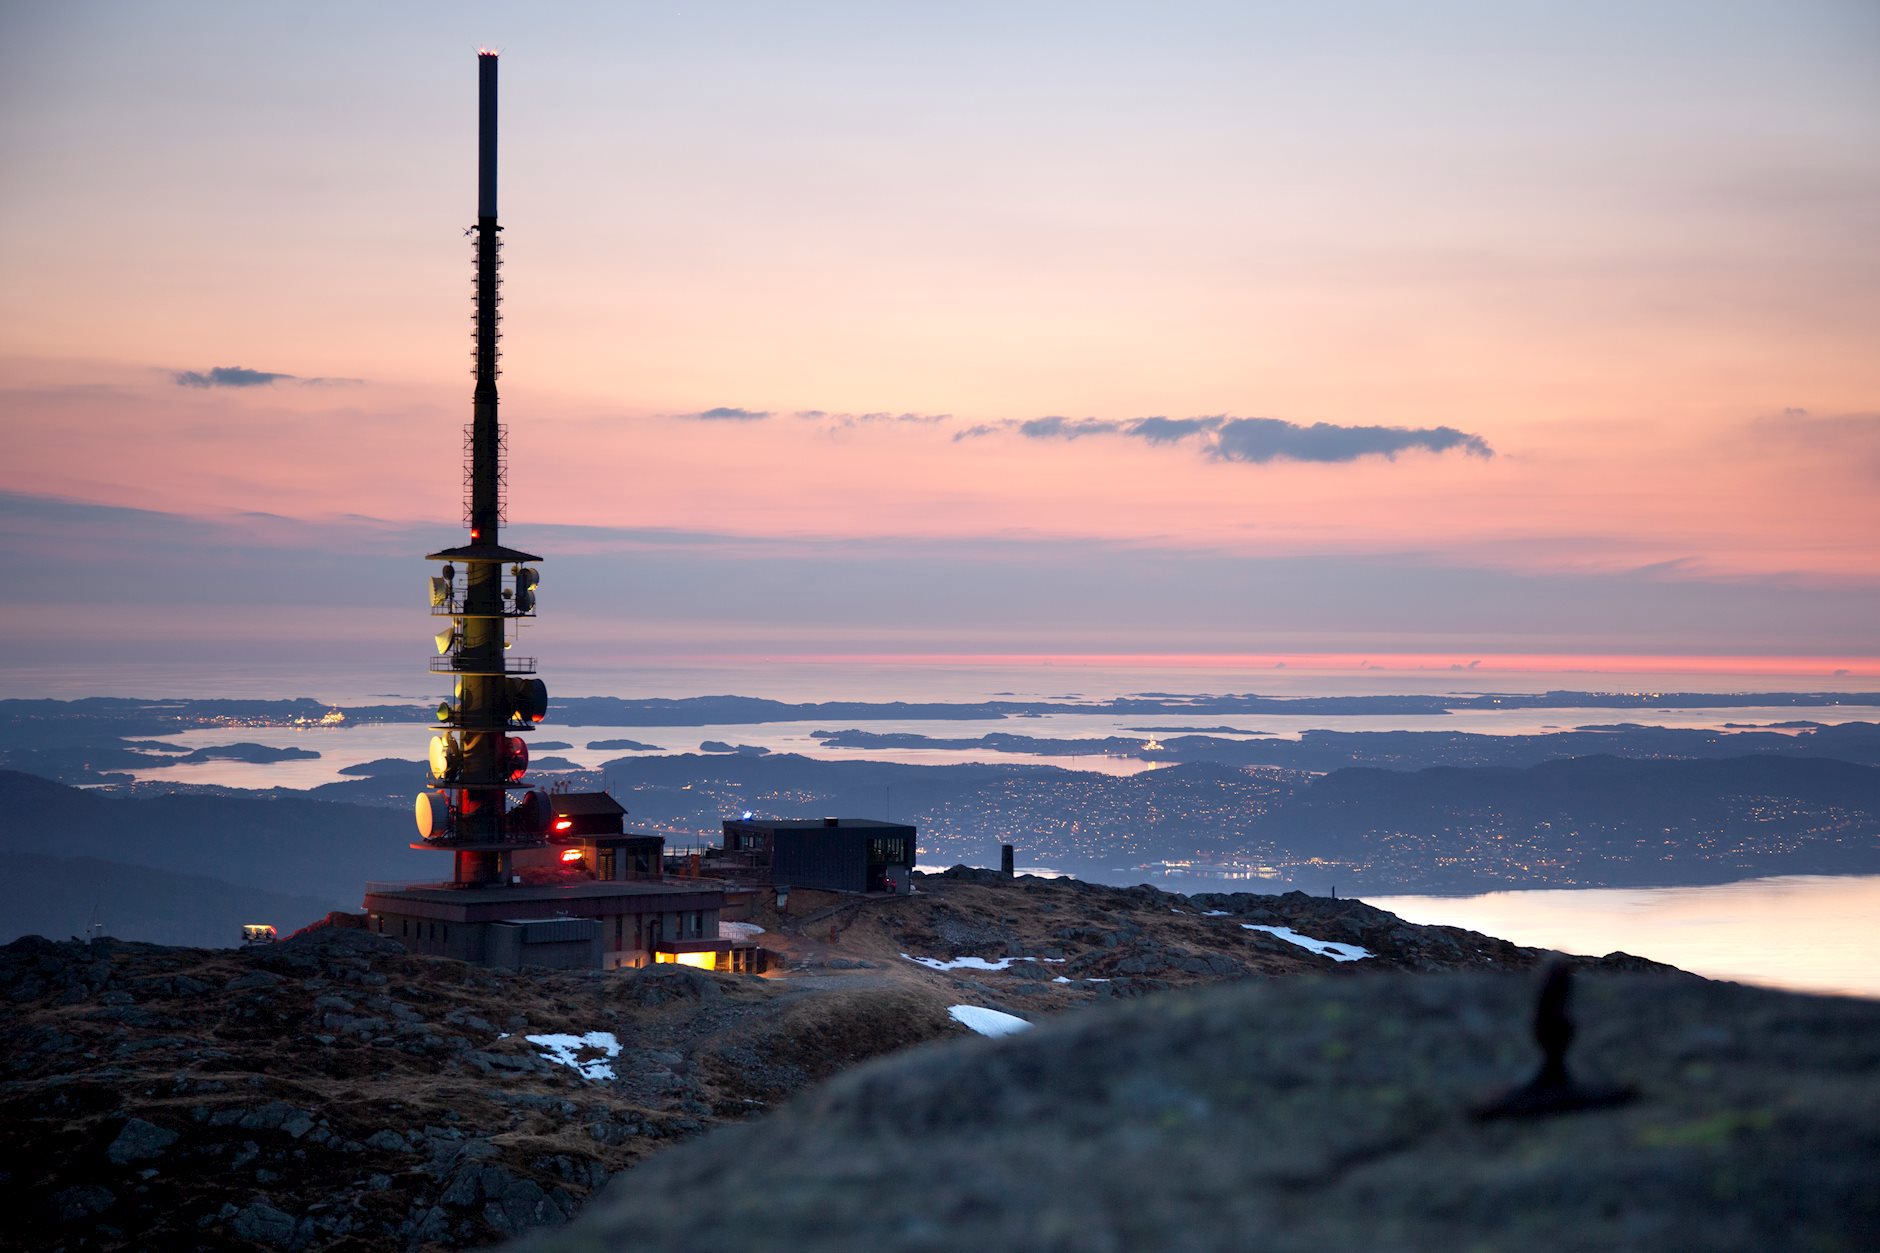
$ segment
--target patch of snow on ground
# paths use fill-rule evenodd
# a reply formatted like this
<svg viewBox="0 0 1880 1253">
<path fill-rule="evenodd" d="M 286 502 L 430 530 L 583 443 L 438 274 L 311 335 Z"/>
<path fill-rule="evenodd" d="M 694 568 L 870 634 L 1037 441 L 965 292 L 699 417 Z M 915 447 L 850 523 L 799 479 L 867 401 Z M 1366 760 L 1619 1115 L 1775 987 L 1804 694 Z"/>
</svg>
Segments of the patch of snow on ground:
<svg viewBox="0 0 1880 1253">
<path fill-rule="evenodd" d="M 1256 924 L 1241 924 L 1243 929 L 1267 932 L 1281 939 L 1320 955 L 1328 956 L 1338 962 L 1353 961 L 1369 958 L 1374 955 L 1368 950 L 1356 945 L 1321 940 L 1306 936 L 1286 927 Z"/>
<path fill-rule="evenodd" d="M 591 1032 L 581 1036 L 562 1034 L 526 1035 L 525 1039 L 542 1050 L 541 1055 L 544 1059 L 573 1068 L 586 1078 L 611 1080 L 615 1078 L 612 1060 L 620 1055 L 621 1047 L 614 1035 L 608 1032 Z M 583 1061 L 581 1056 L 583 1052 L 591 1054 L 595 1052 L 605 1053 L 605 1058 L 589 1057 Z"/>
<path fill-rule="evenodd" d="M 1220 910 L 1210 910 L 1204 912 L 1202 916 L 1207 917 L 1220 917 L 1229 916 L 1230 911 Z"/>
<path fill-rule="evenodd" d="M 1033 1024 L 1017 1016 L 983 1007 L 964 1005 L 954 1005 L 949 1008 L 949 1016 L 976 1033 L 990 1037 L 998 1037 L 1013 1034 L 1029 1028 Z"/>
<path fill-rule="evenodd" d="M 1068 984 L 1074 981 L 1064 976 L 1057 976 L 1053 978 L 1052 982 L 1056 984 Z"/>
<path fill-rule="evenodd" d="M 902 958 L 935 970 L 948 971 L 959 969 L 968 969 L 986 971 L 1004 971 L 1016 962 L 1044 962 L 1052 964 L 1061 964 L 1068 959 L 1043 959 L 1032 957 L 1008 957 L 992 960 L 971 956 L 948 959 L 918 957 L 902 953 Z"/>
<path fill-rule="evenodd" d="M 718 925 L 719 938 L 736 941 L 749 941 L 764 933 L 764 928 L 756 924 L 744 922 L 721 921 Z"/>
</svg>

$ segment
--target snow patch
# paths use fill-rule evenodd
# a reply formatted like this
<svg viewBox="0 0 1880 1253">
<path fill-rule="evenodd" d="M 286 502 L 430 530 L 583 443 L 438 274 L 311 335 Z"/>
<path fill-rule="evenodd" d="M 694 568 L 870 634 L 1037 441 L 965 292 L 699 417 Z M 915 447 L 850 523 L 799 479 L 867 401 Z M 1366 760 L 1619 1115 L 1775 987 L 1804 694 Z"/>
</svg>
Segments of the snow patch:
<svg viewBox="0 0 1880 1253">
<path fill-rule="evenodd" d="M 1241 924 L 1243 929 L 1270 933 L 1285 941 L 1340 962 L 1360 960 L 1374 956 L 1370 951 L 1360 946 L 1321 940 L 1309 937 L 1285 927 L 1257 924 Z"/>
<path fill-rule="evenodd" d="M 764 933 L 764 928 L 756 924 L 745 922 L 720 921 L 718 925 L 719 938 L 736 941 L 749 941 Z"/>
<path fill-rule="evenodd" d="M 1208 917 L 1222 917 L 1229 916 L 1230 911 L 1220 910 L 1210 910 L 1204 912 L 1201 916 Z"/>
<path fill-rule="evenodd" d="M 949 1015 L 955 1020 L 981 1036 L 998 1037 L 1017 1033 L 1032 1027 L 1030 1022 L 1017 1016 L 988 1008 L 968 1005 L 949 1006 Z"/>
<path fill-rule="evenodd" d="M 553 1034 L 527 1035 L 525 1039 L 539 1048 L 544 1059 L 576 1070 L 589 1080 L 611 1080 L 616 1078 L 612 1062 L 621 1053 L 621 1047 L 614 1035 L 608 1032 L 590 1032 L 585 1035 Z M 604 1058 L 590 1056 L 583 1060 L 581 1054 L 604 1053 Z"/>
<path fill-rule="evenodd" d="M 1050 964 L 1061 964 L 1068 959 L 1056 959 L 1028 957 L 1008 957 L 991 960 L 970 956 L 947 959 L 914 956 L 901 953 L 903 959 L 940 971 L 967 969 L 986 971 L 1004 971 L 1016 962 L 1042 962 Z"/>
</svg>

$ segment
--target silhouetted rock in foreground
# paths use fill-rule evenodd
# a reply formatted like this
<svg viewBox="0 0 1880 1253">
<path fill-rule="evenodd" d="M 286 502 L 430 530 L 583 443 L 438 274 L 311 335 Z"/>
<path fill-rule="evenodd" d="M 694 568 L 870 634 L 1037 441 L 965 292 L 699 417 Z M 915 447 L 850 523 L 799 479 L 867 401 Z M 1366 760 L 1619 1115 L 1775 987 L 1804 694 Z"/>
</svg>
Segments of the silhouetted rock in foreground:
<svg viewBox="0 0 1880 1253">
<path fill-rule="evenodd" d="M 1880 1242 L 1880 1002 L 1804 997 L 1687 979 L 1583 973 L 1574 995 L 1576 1074 L 1638 1088 L 1631 1104 L 1549 1117 L 1475 1120 L 1471 1110 L 1534 1072 L 1534 980 L 1523 976 L 1439 975 L 1304 979 L 1218 986 L 1067 1016 L 1011 1038 L 929 1046 L 848 1072 L 760 1123 L 726 1128 L 650 1160 L 609 1186 L 569 1227 L 527 1241 L 531 1253 L 633 1248 L 840 1249 L 1441 1249 L 1857 1249 Z"/>
</svg>

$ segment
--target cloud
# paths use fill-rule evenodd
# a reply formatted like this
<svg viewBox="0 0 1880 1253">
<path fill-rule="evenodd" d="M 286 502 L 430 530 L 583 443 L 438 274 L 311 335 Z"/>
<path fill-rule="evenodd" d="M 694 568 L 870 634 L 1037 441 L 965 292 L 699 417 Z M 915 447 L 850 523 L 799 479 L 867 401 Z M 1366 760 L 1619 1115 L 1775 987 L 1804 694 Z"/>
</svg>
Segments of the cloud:
<svg viewBox="0 0 1880 1253">
<path fill-rule="evenodd" d="M 1324 422 L 1305 426 L 1267 417 L 1225 419 L 1215 433 L 1210 459 L 1259 463 L 1283 459 L 1324 463 L 1353 461 L 1369 455 L 1393 459 L 1400 452 L 1419 450 L 1439 453 L 1459 448 L 1467 455 L 1488 458 L 1495 454 L 1482 437 L 1449 427 L 1413 428 L 1373 426 L 1338 426 Z"/>
<path fill-rule="evenodd" d="M 1160 416 L 1143 417 L 1133 423 L 1130 433 L 1155 444 L 1170 443 L 1198 434 L 1214 430 L 1220 425 L 1220 419 L 1202 417 L 1182 419 L 1172 419 Z"/>
<path fill-rule="evenodd" d="M 950 418 L 951 414 L 929 414 L 909 412 L 878 411 L 862 413 L 836 412 L 813 409 L 797 411 L 794 416 L 800 419 L 821 422 L 833 428 L 847 428 L 867 424 L 906 424 L 929 425 L 945 421 Z"/>
<path fill-rule="evenodd" d="M 819 409 L 794 410 L 792 416 L 805 421 L 818 423 L 830 429 L 844 429 L 866 424 L 910 423 L 915 424 L 932 424 L 948 420 L 951 415 L 885 411 L 859 413 L 830 411 Z M 720 406 L 702 411 L 672 415 L 683 419 L 751 422 L 775 417 L 778 411 L 750 409 L 732 406 Z"/>
<path fill-rule="evenodd" d="M 1029 438 L 1054 438 L 1075 439 L 1090 435 L 1118 433 L 1125 430 L 1125 424 L 1115 421 L 1100 420 L 1091 418 L 1073 419 L 1061 416 L 1049 416 L 1021 422 L 1018 426 L 1019 433 Z"/>
<path fill-rule="evenodd" d="M 177 386 L 201 389 L 221 387 L 240 388 L 264 387 L 279 381 L 291 382 L 310 387 L 360 385 L 365 381 L 358 378 L 334 377 L 303 377 L 285 373 L 254 370 L 242 367 L 214 367 L 207 371 L 174 371 L 171 379 Z"/>
<path fill-rule="evenodd" d="M 766 419 L 773 416 L 771 411 L 761 411 L 729 406 L 720 406 L 696 412 L 673 415 L 683 419 L 715 421 L 719 420 L 738 421 L 754 421 Z"/>
<path fill-rule="evenodd" d="M 1241 418 L 1219 415 L 1178 418 L 1151 416 L 1131 420 L 1075 419 L 1055 415 L 1036 419 L 978 424 L 955 433 L 955 442 L 1012 430 L 1027 438 L 1073 440 L 1087 436 L 1119 435 L 1161 445 L 1193 440 L 1208 460 L 1259 464 L 1279 460 L 1325 463 L 1351 462 L 1370 455 L 1392 459 L 1406 451 L 1444 452 L 1457 449 L 1470 456 L 1493 458 L 1494 451 L 1481 436 L 1444 426 L 1416 428 L 1375 426 L 1344 426 L 1328 423 L 1300 424 L 1272 418 Z"/>
<path fill-rule="evenodd" d="M 967 439 L 988 436 L 1009 428 L 1010 423 L 981 423 L 955 432 L 952 438 L 953 442 L 960 442 Z"/>
<path fill-rule="evenodd" d="M 296 380 L 296 376 L 289 374 L 248 369 L 243 367 L 221 367 L 217 366 L 205 372 L 191 371 L 176 371 L 172 377 L 176 385 L 195 388 L 229 387 L 242 388 L 265 386 L 281 380 Z"/>
</svg>

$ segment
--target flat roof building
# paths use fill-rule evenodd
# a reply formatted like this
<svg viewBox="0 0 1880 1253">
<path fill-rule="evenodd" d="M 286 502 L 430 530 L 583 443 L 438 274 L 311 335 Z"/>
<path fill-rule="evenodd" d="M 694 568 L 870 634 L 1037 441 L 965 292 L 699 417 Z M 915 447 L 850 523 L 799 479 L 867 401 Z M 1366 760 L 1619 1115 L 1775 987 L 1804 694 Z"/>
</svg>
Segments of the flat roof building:
<svg viewBox="0 0 1880 1253">
<path fill-rule="evenodd" d="M 608 968 L 647 966 L 658 960 L 663 944 L 716 939 L 726 896 L 721 885 L 712 882 L 588 881 L 478 886 L 370 884 L 365 897 L 368 929 L 398 939 L 413 953 L 449 957 L 478 964 L 507 967 Z"/>
<path fill-rule="evenodd" d="M 723 823 L 724 852 L 728 857 L 737 856 L 768 867 L 773 884 L 842 891 L 903 893 L 909 890 L 916 849 L 916 827 L 870 819 L 827 817 L 819 820 L 728 820 Z"/>
</svg>

